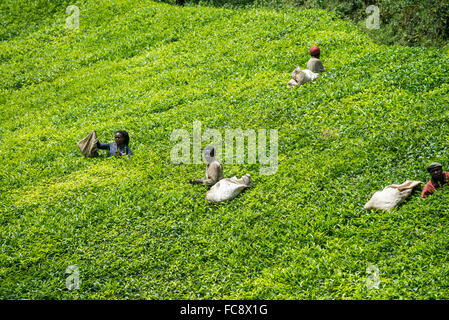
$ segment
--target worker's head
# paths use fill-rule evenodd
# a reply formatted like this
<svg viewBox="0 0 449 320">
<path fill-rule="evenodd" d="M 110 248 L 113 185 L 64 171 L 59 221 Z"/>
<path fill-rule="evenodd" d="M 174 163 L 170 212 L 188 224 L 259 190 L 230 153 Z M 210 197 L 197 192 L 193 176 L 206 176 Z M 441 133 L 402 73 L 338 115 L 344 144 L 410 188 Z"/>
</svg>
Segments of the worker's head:
<svg viewBox="0 0 449 320">
<path fill-rule="evenodd" d="M 120 130 L 115 132 L 114 139 L 118 147 L 119 145 L 119 147 L 130 144 L 129 143 L 129 134 L 125 131 Z"/>
<path fill-rule="evenodd" d="M 309 51 L 309 52 L 312 57 L 319 58 L 320 56 L 320 48 L 317 46 L 312 46 Z"/>
<path fill-rule="evenodd" d="M 206 161 L 208 164 L 212 162 L 215 158 L 215 149 L 211 146 L 209 146 L 204 149 L 204 154 Z"/>
<path fill-rule="evenodd" d="M 427 170 L 430 174 L 433 180 L 441 180 L 443 177 L 443 171 L 442 166 L 440 163 L 434 162 L 427 167 Z"/>
</svg>

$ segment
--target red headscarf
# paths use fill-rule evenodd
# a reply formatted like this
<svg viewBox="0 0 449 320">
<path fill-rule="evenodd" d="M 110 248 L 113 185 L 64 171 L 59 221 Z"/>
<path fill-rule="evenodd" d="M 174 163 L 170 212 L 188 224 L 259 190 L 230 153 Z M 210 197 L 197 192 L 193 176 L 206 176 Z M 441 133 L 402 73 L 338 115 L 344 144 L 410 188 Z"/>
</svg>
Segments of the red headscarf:
<svg viewBox="0 0 449 320">
<path fill-rule="evenodd" d="M 312 46 L 310 49 L 310 55 L 315 56 L 315 55 L 319 55 L 320 53 L 320 48 L 317 46 Z"/>
</svg>

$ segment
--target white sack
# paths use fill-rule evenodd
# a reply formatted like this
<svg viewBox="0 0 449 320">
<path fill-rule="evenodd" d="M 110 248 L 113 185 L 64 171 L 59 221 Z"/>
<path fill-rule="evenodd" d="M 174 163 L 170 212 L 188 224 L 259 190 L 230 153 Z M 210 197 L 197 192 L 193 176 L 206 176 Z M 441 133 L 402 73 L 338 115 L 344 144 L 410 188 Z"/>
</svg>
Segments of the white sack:
<svg viewBox="0 0 449 320">
<path fill-rule="evenodd" d="M 206 199 L 211 202 L 220 202 L 229 200 L 234 198 L 243 190 L 251 186 L 251 178 L 249 174 L 247 174 L 240 179 L 237 179 L 237 177 L 227 178 L 222 179 L 211 187 L 211 188 L 206 194 Z"/>
<path fill-rule="evenodd" d="M 304 70 L 300 70 L 305 74 L 306 78 L 306 80 L 309 81 L 313 81 L 317 79 L 319 75 L 318 73 L 315 73 L 310 70 L 306 69 L 302 69 Z"/>
<path fill-rule="evenodd" d="M 405 200 L 412 192 L 415 187 L 424 182 L 407 180 L 402 184 L 394 184 L 386 187 L 381 191 L 376 191 L 369 201 L 365 204 L 364 209 L 378 209 L 388 211 L 395 207 Z"/>
<path fill-rule="evenodd" d="M 287 88 L 291 88 L 295 86 L 298 86 L 298 83 L 293 79 L 292 79 L 288 82 L 287 87 Z"/>
<path fill-rule="evenodd" d="M 308 82 L 313 81 L 317 79 L 319 75 L 318 73 L 315 73 L 307 69 L 301 70 L 299 66 L 291 73 L 292 81 L 291 79 L 287 85 L 288 88 L 294 87 L 292 86 L 302 85 Z"/>
</svg>

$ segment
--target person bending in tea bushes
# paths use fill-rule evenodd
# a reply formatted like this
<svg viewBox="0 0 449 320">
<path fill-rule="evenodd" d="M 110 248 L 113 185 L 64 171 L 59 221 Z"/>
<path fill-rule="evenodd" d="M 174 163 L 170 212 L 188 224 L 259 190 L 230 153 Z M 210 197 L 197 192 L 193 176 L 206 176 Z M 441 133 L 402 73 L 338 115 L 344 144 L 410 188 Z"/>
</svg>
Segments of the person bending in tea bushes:
<svg viewBox="0 0 449 320">
<path fill-rule="evenodd" d="M 222 166 L 220 162 L 215 159 L 215 149 L 212 147 L 206 147 L 204 151 L 205 158 L 207 163 L 206 167 L 206 171 L 205 173 L 206 179 L 189 179 L 189 182 L 193 184 L 201 184 L 207 186 L 212 186 L 222 179 L 224 178 Z"/>
<path fill-rule="evenodd" d="M 111 143 L 107 143 L 103 144 L 98 141 L 97 142 L 97 148 L 100 149 L 107 150 L 109 151 L 108 156 L 120 156 L 125 155 L 125 154 L 129 156 L 133 155 L 133 154 L 129 146 L 129 142 L 130 138 L 128 133 L 125 131 L 120 130 L 116 132 L 115 133 L 114 138 L 115 142 Z"/>
<path fill-rule="evenodd" d="M 431 176 L 431 180 L 424 186 L 421 196 L 423 198 L 427 197 L 432 194 L 437 189 L 447 184 L 448 184 L 449 176 L 449 172 L 444 172 L 441 164 L 436 162 L 434 162 L 428 166 L 427 169 Z"/>
<path fill-rule="evenodd" d="M 302 70 L 298 65 L 291 74 L 292 79 L 287 83 L 287 88 L 292 88 L 296 86 L 300 86 L 306 84 L 304 83 L 310 82 L 316 80 L 321 72 L 325 72 L 326 70 L 323 65 L 323 64 L 319 58 L 320 56 L 320 48 L 316 46 L 312 46 L 309 51 L 312 57 L 309 60 L 307 64 L 307 69 Z"/>
<path fill-rule="evenodd" d="M 311 57 L 308 62 L 307 65 L 307 69 L 315 73 L 319 73 L 327 71 L 326 70 L 322 62 L 319 58 L 320 58 L 320 48 L 317 46 L 312 46 L 309 51 Z"/>
</svg>

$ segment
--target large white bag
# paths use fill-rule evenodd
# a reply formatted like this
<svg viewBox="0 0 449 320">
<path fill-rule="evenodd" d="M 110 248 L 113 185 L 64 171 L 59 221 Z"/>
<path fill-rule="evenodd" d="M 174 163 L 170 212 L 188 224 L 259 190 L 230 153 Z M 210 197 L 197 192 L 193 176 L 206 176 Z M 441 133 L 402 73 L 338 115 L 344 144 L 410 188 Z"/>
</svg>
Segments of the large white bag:
<svg viewBox="0 0 449 320">
<path fill-rule="evenodd" d="M 424 182 L 407 180 L 402 184 L 394 184 L 386 187 L 381 191 L 376 191 L 369 201 L 364 205 L 364 209 L 378 209 L 388 211 L 395 207 L 405 200 L 412 192 L 415 187 Z"/>
<path fill-rule="evenodd" d="M 301 70 L 299 66 L 291 73 L 291 75 L 292 79 L 288 82 L 287 87 L 290 88 L 294 86 L 302 85 L 308 82 L 313 81 L 317 79 L 319 75 L 318 73 L 315 73 L 310 70 L 306 69 Z"/>
<path fill-rule="evenodd" d="M 234 198 L 243 190 L 251 186 L 251 178 L 249 174 L 247 174 L 240 179 L 237 179 L 237 177 L 227 178 L 222 179 L 211 187 L 211 188 L 206 194 L 206 199 L 211 202 L 220 202 L 229 200 Z"/>
</svg>

